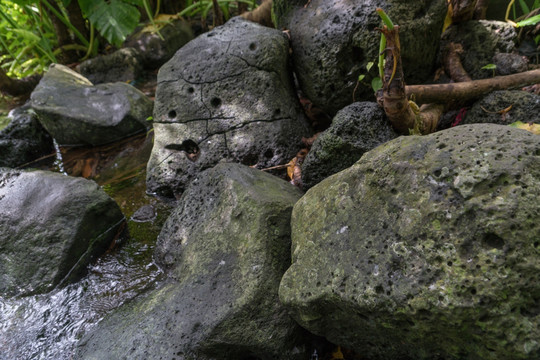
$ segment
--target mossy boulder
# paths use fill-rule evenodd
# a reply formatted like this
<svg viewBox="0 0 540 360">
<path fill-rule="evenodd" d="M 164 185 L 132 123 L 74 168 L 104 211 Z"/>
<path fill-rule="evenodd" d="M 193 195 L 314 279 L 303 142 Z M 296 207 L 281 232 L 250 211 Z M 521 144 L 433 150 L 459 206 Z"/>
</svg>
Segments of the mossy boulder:
<svg viewBox="0 0 540 360">
<path fill-rule="evenodd" d="M 367 153 L 353 166 L 328 178 L 309 190 L 294 207 L 292 219 L 292 265 L 285 274 L 280 285 L 280 299 L 299 323 L 313 333 L 324 336 L 332 342 L 354 349 L 369 359 L 536 359 L 540 357 L 540 242 L 540 136 L 506 126 L 486 124 L 461 126 L 423 137 L 409 136 L 395 139 Z"/>
<path fill-rule="evenodd" d="M 281 179 L 242 165 L 222 163 L 204 172 L 190 185 L 181 198 L 178 206 L 167 220 L 159 237 L 155 252 L 155 260 L 170 276 L 163 286 L 137 301 L 121 308 L 100 324 L 92 334 L 82 341 L 77 359 L 127 358 L 132 359 L 262 359 L 305 359 L 307 355 L 301 345 L 301 328 L 291 319 L 277 298 L 280 279 L 290 263 L 290 216 L 294 203 L 302 196 L 300 191 Z"/>
</svg>

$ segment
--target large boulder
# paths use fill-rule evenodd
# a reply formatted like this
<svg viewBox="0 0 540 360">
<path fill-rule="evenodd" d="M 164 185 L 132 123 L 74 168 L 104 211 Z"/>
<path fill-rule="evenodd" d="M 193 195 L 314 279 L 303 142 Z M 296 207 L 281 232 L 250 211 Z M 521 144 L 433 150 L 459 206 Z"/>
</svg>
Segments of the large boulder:
<svg viewBox="0 0 540 360">
<path fill-rule="evenodd" d="M 356 164 L 313 187 L 294 207 L 292 219 L 292 265 L 285 274 L 280 285 L 280 299 L 299 323 L 313 333 L 327 337 L 331 342 L 355 349 L 369 359 L 540 359 L 540 204 L 538 200 L 540 189 L 540 136 L 503 125 L 482 124 L 461 126 L 423 137 L 411 136 L 395 139 L 365 154 Z"/>
<path fill-rule="evenodd" d="M 153 106 L 152 101 L 141 92 L 128 84 L 120 82 L 93 86 L 87 79 L 65 66 L 53 63 L 32 94 L 30 105 L 36 113 L 40 122 L 60 145 L 97 145 L 109 143 L 132 135 L 147 130 L 150 126 L 147 118 L 151 116 Z"/>
<path fill-rule="evenodd" d="M 487 123 L 501 124 L 504 125 L 520 121 L 525 123 L 531 121 L 538 122 L 538 114 L 540 114 L 540 96 L 525 91 L 517 90 L 503 90 L 491 92 L 487 95 L 473 104 L 470 110 L 466 114 L 462 124 Z"/>
<path fill-rule="evenodd" d="M 299 359 L 307 356 L 302 347 L 294 348 L 299 342 L 300 327 L 289 317 L 279 301 L 277 293 L 281 277 L 290 263 L 290 216 L 294 203 L 301 197 L 301 192 L 281 179 L 242 165 L 222 163 L 200 175 L 185 191 L 176 208 L 166 222 L 156 244 L 155 258 L 158 264 L 165 268 L 170 276 L 165 285 L 141 299 L 121 308 L 97 327 L 95 331 L 82 340 L 76 358 L 81 359 L 156 359 L 160 358 L 195 359 Z"/>
<path fill-rule="evenodd" d="M 358 102 L 350 105 L 338 112 L 332 121 L 331 126 L 317 137 L 303 163 L 301 170 L 303 189 L 307 190 L 326 178 L 354 164 L 366 152 L 385 142 L 397 137 L 380 106 L 373 102 Z"/>
<path fill-rule="evenodd" d="M 200 172 L 222 161 L 236 162 L 251 166 L 266 167 L 287 163 L 299 150 L 302 136 L 309 137 L 310 133 L 291 82 L 288 66 L 288 41 L 280 31 L 261 26 L 238 17 L 188 43 L 167 63 L 159 70 L 154 113 L 155 144 L 148 164 L 147 179 L 148 191 L 167 196 L 180 195 L 189 182 Z"/>
<path fill-rule="evenodd" d="M 0 173 L 0 295 L 24 295 L 47 292 L 57 285 L 76 280 L 83 274 L 89 262 L 105 250 L 116 235 L 124 217 L 118 206 L 95 182 L 80 178 L 73 178 L 61 174 L 45 171 L 23 172 L 1 168 Z"/>
<path fill-rule="evenodd" d="M 356 99 L 366 99 L 373 96 L 373 90 L 369 84 L 375 74 L 367 74 L 366 64 L 378 60 L 380 34 L 374 29 L 381 26 L 381 20 L 374 10 L 378 7 L 383 8 L 396 24 L 400 25 L 401 54 L 405 73 L 405 81 L 410 84 L 420 83 L 428 79 L 434 67 L 441 32 L 447 8 L 446 0 L 422 1 L 388 0 L 348 1 L 336 0 L 311 0 L 307 6 L 305 0 L 274 0 L 273 8 L 275 21 L 279 29 L 283 27 L 290 30 L 294 67 L 302 90 L 314 105 L 332 115 L 352 102 L 352 96 L 359 74 L 366 74 L 366 81 L 359 84 L 356 93 Z"/>
<path fill-rule="evenodd" d="M 30 111 L 28 107 L 24 106 L 13 110 L 9 115 L 10 123 L 0 131 L 0 167 L 10 167 L 14 168 L 31 162 L 54 151 L 53 141 L 51 137 L 41 125 L 34 114 Z"/>
</svg>

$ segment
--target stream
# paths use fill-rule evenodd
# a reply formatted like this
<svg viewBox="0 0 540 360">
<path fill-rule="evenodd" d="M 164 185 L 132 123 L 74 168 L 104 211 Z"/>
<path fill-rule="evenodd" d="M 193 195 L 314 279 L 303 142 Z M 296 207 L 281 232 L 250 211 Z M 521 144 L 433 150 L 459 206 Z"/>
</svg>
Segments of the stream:
<svg viewBox="0 0 540 360">
<path fill-rule="evenodd" d="M 136 136 L 118 143 L 97 148 L 58 149 L 55 158 L 50 160 L 47 168 L 75 176 L 82 176 L 95 180 L 118 203 L 127 219 L 128 233 L 123 235 L 118 246 L 110 250 L 89 266 L 87 275 L 78 282 L 46 294 L 16 298 L 0 298 L 0 360 L 47 359 L 71 359 L 78 340 L 98 323 L 107 313 L 140 294 L 154 287 L 164 274 L 153 262 L 152 257 L 154 246 L 161 227 L 175 203 L 162 201 L 145 193 L 146 164 L 152 148 L 152 133 Z"/>
</svg>

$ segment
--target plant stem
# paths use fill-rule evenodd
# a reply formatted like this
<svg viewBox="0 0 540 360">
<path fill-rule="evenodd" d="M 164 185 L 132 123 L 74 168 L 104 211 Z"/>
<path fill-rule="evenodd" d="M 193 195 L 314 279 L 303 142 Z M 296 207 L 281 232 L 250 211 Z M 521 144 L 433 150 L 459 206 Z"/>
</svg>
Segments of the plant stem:
<svg viewBox="0 0 540 360">
<path fill-rule="evenodd" d="M 86 39 L 71 23 L 68 19 L 67 19 L 60 13 L 50 4 L 45 0 L 41 0 L 41 1 L 55 16 L 71 30 L 83 44 L 85 46 L 89 46 L 89 42 Z"/>
</svg>

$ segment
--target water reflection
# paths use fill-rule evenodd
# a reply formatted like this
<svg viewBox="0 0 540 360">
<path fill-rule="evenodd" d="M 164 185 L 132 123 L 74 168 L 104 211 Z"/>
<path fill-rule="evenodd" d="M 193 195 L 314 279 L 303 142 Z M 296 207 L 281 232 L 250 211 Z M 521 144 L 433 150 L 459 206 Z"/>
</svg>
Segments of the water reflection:
<svg viewBox="0 0 540 360">
<path fill-rule="evenodd" d="M 78 340 L 93 327 L 109 312 L 155 285 L 163 274 L 152 261 L 153 248 L 161 226 L 174 205 L 146 195 L 145 176 L 145 166 L 153 144 L 151 134 L 143 134 L 117 143 L 95 148 L 61 149 L 62 158 L 52 167 L 56 170 L 93 179 L 117 202 L 128 219 L 139 209 L 151 206 L 156 216 L 134 218 L 138 221 L 129 220 L 127 224 L 128 231 L 122 240 L 121 246 L 108 252 L 89 267 L 87 275 L 78 282 L 45 294 L 19 298 L 0 298 L 0 360 L 52 359 L 57 360 L 71 359 Z"/>
<path fill-rule="evenodd" d="M 15 299 L 5 299 L 0 296 L 0 360 L 24 359 L 70 359 L 75 345 L 82 335 L 101 320 L 108 312 L 151 287 L 159 279 L 161 272 L 151 260 L 153 246 L 139 243 L 128 243 L 117 251 L 107 254 L 99 259 L 89 269 L 88 275 L 79 282 L 47 294 Z"/>
</svg>

